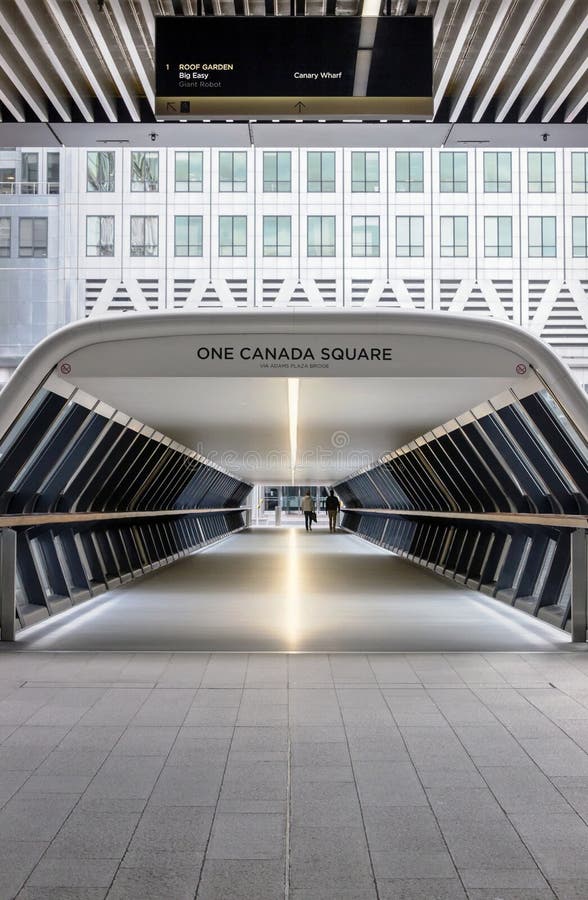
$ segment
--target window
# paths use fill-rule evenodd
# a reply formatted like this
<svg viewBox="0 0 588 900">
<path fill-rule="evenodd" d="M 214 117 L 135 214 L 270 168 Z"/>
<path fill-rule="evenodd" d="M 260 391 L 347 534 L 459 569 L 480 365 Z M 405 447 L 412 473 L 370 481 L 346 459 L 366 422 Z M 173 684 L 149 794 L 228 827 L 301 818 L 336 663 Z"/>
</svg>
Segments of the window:
<svg viewBox="0 0 588 900">
<path fill-rule="evenodd" d="M 466 193 L 468 189 L 467 164 L 467 152 L 442 152 L 439 157 L 440 165 L 440 191 L 454 193 Z"/>
<path fill-rule="evenodd" d="M 39 154 L 35 152 L 25 152 L 21 154 L 21 192 L 24 194 L 34 194 L 38 193 L 39 168 Z"/>
<path fill-rule="evenodd" d="M 424 257 L 424 220 L 422 216 L 396 216 L 396 255 L 399 257 Z"/>
<path fill-rule="evenodd" d="M 530 216 L 528 220 L 528 248 L 529 257 L 556 257 L 556 220 L 555 216 Z"/>
<path fill-rule="evenodd" d="M 587 248 L 588 217 L 580 216 L 574 216 L 572 219 L 572 253 L 573 257 L 580 257 L 584 258 L 588 257 Z"/>
<path fill-rule="evenodd" d="M 199 215 L 182 215 L 180 216 L 175 216 L 174 223 L 175 246 L 174 255 L 177 257 L 203 257 L 203 218 Z"/>
<path fill-rule="evenodd" d="M 224 192 L 247 192 L 247 152 L 219 151 L 219 191 Z"/>
<path fill-rule="evenodd" d="M 330 151 L 324 152 L 309 151 L 307 154 L 307 188 L 308 192 L 335 192 L 335 152 Z"/>
<path fill-rule="evenodd" d="M 291 217 L 283 215 L 277 216 L 272 215 L 263 217 L 263 255 L 269 257 L 287 257 L 291 256 Z"/>
<path fill-rule="evenodd" d="M 113 151 L 89 151 L 87 154 L 87 192 L 114 192 L 115 188 L 115 155 Z"/>
<path fill-rule="evenodd" d="M 488 193 L 508 193 L 512 192 L 512 175 L 511 152 L 484 152 L 484 191 Z"/>
<path fill-rule="evenodd" d="M 247 220 L 246 216 L 219 216 L 219 256 L 234 257 L 243 257 L 247 255 Z"/>
<path fill-rule="evenodd" d="M 484 219 L 484 235 L 485 247 L 484 251 L 486 257 L 512 257 L 512 218 L 509 216 L 486 216 Z"/>
<path fill-rule="evenodd" d="M 0 167 L 0 194 L 14 194 L 16 190 L 16 169 L 11 166 L 6 167 Z"/>
<path fill-rule="evenodd" d="M 395 156 L 396 166 L 396 192 L 411 192 L 422 193 L 424 190 L 424 170 L 423 155 L 422 151 L 397 151 Z"/>
<path fill-rule="evenodd" d="M 379 216 L 352 216 L 352 256 L 363 257 L 376 257 L 380 255 L 380 223 Z"/>
<path fill-rule="evenodd" d="M 0 257 L 10 257 L 11 253 L 11 217 L 0 217 Z"/>
<path fill-rule="evenodd" d="M 175 154 L 175 192 L 202 192 L 203 188 L 203 155 L 202 151 L 177 151 Z"/>
<path fill-rule="evenodd" d="M 48 219 L 45 217 L 24 217 L 19 219 L 19 257 L 47 257 L 48 249 Z"/>
<path fill-rule="evenodd" d="M 263 155 L 263 188 L 264 192 L 291 192 L 291 155 L 290 151 L 265 151 Z"/>
<path fill-rule="evenodd" d="M 86 221 L 87 225 L 86 230 L 86 256 L 93 257 L 110 257 L 114 256 L 114 216 L 111 215 L 101 216 L 92 215 L 87 217 Z"/>
<path fill-rule="evenodd" d="M 468 220 L 467 216 L 442 216 L 440 221 L 441 243 L 440 253 L 441 257 L 463 257 L 468 256 Z"/>
<path fill-rule="evenodd" d="M 379 183 L 379 152 L 372 152 L 354 151 L 352 154 L 352 192 L 379 192 L 380 188 Z"/>
<path fill-rule="evenodd" d="M 47 194 L 59 194 L 60 190 L 60 156 L 59 152 L 47 152 Z"/>
<path fill-rule="evenodd" d="M 131 234 L 130 256 L 135 257 L 153 257 L 158 256 L 159 251 L 158 242 L 158 216 L 131 216 L 130 220 Z"/>
<path fill-rule="evenodd" d="M 314 215 L 307 218 L 307 255 L 310 257 L 335 257 L 335 216 L 318 216 Z"/>
<path fill-rule="evenodd" d="M 527 156 L 528 166 L 528 191 L 531 193 L 555 193 L 555 153 L 551 152 L 528 152 Z"/>
<path fill-rule="evenodd" d="M 572 192 L 577 193 L 586 193 L 588 190 L 588 152 L 572 152 Z"/>
<path fill-rule="evenodd" d="M 159 154 L 157 151 L 153 152 L 135 151 L 131 153 L 131 191 L 136 192 L 157 192 L 159 189 Z"/>
</svg>

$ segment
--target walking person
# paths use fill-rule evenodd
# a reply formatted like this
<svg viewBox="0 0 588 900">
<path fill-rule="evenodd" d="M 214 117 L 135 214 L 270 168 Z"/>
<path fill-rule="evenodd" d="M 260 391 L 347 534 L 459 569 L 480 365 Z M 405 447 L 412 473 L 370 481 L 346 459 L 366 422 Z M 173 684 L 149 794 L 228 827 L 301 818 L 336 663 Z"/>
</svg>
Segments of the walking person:
<svg viewBox="0 0 588 900">
<path fill-rule="evenodd" d="M 304 514 L 306 531 L 308 532 L 312 531 L 312 524 L 315 519 L 315 504 L 308 489 L 301 502 L 301 509 Z"/>
<path fill-rule="evenodd" d="M 340 507 L 340 500 L 335 496 L 333 488 L 331 489 L 329 494 L 326 499 L 325 503 L 325 507 L 328 514 L 329 524 L 329 529 L 330 533 L 336 533 L 337 517 Z"/>
</svg>

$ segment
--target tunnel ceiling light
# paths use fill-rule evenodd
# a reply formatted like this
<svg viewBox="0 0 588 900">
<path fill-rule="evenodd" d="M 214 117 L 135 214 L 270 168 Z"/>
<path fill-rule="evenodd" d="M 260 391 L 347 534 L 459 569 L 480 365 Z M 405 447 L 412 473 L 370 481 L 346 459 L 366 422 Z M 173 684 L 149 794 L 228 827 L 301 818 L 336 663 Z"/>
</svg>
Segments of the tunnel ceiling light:
<svg viewBox="0 0 588 900">
<path fill-rule="evenodd" d="M 290 455 L 290 461 L 292 484 L 294 484 L 295 472 L 297 457 L 298 412 L 299 404 L 299 379 L 295 378 L 288 378 L 288 399 L 289 421 Z"/>
</svg>

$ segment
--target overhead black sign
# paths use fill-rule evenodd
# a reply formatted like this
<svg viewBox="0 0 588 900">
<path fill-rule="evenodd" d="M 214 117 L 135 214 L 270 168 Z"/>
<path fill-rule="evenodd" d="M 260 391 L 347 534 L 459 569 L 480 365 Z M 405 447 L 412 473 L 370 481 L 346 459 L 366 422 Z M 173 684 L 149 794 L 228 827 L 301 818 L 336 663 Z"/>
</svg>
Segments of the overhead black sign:
<svg viewBox="0 0 588 900">
<path fill-rule="evenodd" d="M 178 118 L 239 117 L 268 115 L 293 118 L 314 116 L 349 117 L 357 115 L 423 118 L 432 116 L 432 19 L 428 17 L 344 17 L 340 16 L 296 17 L 277 16 L 267 17 L 166 17 L 156 17 L 156 114 L 161 117 Z"/>
</svg>

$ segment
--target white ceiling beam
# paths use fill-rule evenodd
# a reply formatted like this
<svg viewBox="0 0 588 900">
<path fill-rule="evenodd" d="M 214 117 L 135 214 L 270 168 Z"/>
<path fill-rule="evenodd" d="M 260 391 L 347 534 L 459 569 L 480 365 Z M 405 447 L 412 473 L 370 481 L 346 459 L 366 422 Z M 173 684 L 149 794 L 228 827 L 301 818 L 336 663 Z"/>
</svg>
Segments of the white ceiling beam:
<svg viewBox="0 0 588 900">
<path fill-rule="evenodd" d="M 62 4 L 57 0 L 45 0 L 48 7 L 76 63 L 82 71 L 95 93 L 97 98 L 102 105 L 109 121 L 114 122 L 118 121 L 116 106 L 112 97 L 108 95 L 100 80 L 96 75 L 86 52 L 80 45 L 63 12 Z"/>
<path fill-rule="evenodd" d="M 449 7 L 450 0 L 439 0 L 439 2 L 434 15 L 433 28 L 433 44 L 435 45 L 440 34 L 445 17 Z"/>
<path fill-rule="evenodd" d="M 542 116 L 542 121 L 548 122 L 562 105 L 582 78 L 588 69 L 588 57 L 583 56 L 578 62 L 571 73 L 569 73 L 565 80 L 552 95 L 547 98 L 545 104 Z M 569 106 L 566 112 L 566 121 L 570 121 L 567 116 L 571 110 Z M 572 102 L 572 108 L 576 105 Z"/>
<path fill-rule="evenodd" d="M 474 62 L 467 78 L 459 92 L 456 100 L 451 109 L 449 116 L 449 122 L 456 122 L 470 94 L 474 84 L 483 66 L 487 61 L 489 54 L 506 16 L 511 6 L 511 0 L 502 0 L 499 8 L 494 14 L 490 28 Z"/>
<path fill-rule="evenodd" d="M 588 31 L 588 11 L 579 27 L 574 27 L 573 33 L 567 36 L 565 43 L 558 52 L 557 58 L 547 70 L 544 78 L 536 88 L 529 96 L 524 98 L 522 109 L 518 117 L 520 122 L 526 122 L 530 114 L 547 91 L 579 43 L 585 36 Z"/>
<path fill-rule="evenodd" d="M 155 44 L 155 18 L 149 2 L 149 0 L 139 0 L 142 13 L 152 44 Z"/>
<path fill-rule="evenodd" d="M 13 84 L 17 91 L 28 104 L 38 118 L 42 121 L 47 122 L 49 117 L 47 101 L 44 95 L 40 90 L 37 83 L 33 82 L 29 74 L 23 70 L 19 71 L 11 55 L 9 58 L 0 48 L 0 67 L 4 72 L 8 80 Z M 8 40 L 5 46 L 10 46 Z"/>
<path fill-rule="evenodd" d="M 0 71 L 0 99 L 17 121 L 23 124 L 26 120 L 25 112 L 21 97 L 12 83 L 5 79 Z"/>
<path fill-rule="evenodd" d="M 9 18 L 6 10 L 0 9 L 0 27 L 4 32 L 12 46 L 18 53 L 20 58 L 32 75 L 38 85 L 42 85 L 43 91 L 64 121 L 72 121 L 71 110 L 67 101 L 57 93 L 57 89 L 53 79 L 46 70 L 45 61 L 39 56 L 37 48 L 31 49 L 24 44 L 20 37 L 24 33 L 20 24 L 15 22 L 13 17 Z"/>
<path fill-rule="evenodd" d="M 39 8 L 33 10 L 30 4 L 33 0 L 19 0 L 21 9 L 28 25 L 54 70 L 65 86 L 87 122 L 93 122 L 94 118 L 86 97 L 83 96 L 81 87 L 74 82 L 75 72 L 68 71 L 67 60 L 62 58 L 56 53 L 50 38 L 39 19 Z"/>
<path fill-rule="evenodd" d="M 127 21 L 123 9 L 119 0 L 110 0 L 110 6 L 115 17 L 116 23 L 121 35 L 147 99 L 153 110 L 155 105 L 155 96 L 152 81 L 147 74 Z"/>
<path fill-rule="evenodd" d="M 440 79 L 437 86 L 434 97 L 434 109 L 437 110 L 443 98 L 446 89 L 462 51 L 480 6 L 481 0 L 470 0 L 467 6 L 466 11 L 445 67 L 443 74 Z"/>
<path fill-rule="evenodd" d="M 511 38 L 503 36 L 502 41 L 506 47 L 506 52 L 496 72 L 477 103 L 472 118 L 472 122 L 478 122 L 482 117 L 520 48 L 527 35 L 544 0 L 533 0 L 524 18 L 515 35 Z"/>
<path fill-rule="evenodd" d="M 89 28 L 96 45 L 129 112 L 133 121 L 140 122 L 141 118 L 136 98 L 131 93 L 122 74 L 119 70 L 106 39 L 96 18 L 95 9 L 87 0 L 77 0 L 79 8 L 85 18 L 87 27 Z"/>
<path fill-rule="evenodd" d="M 565 123 L 571 123 L 582 109 L 588 102 L 588 90 L 584 86 L 584 90 L 577 92 L 576 96 L 572 97 L 566 109 L 564 119 Z M 584 70 L 588 69 L 588 59 L 585 63 Z"/>
<path fill-rule="evenodd" d="M 552 21 L 545 31 L 537 47 L 513 86 L 509 90 L 504 102 L 500 105 L 495 118 L 495 122 L 502 122 L 511 108 L 536 67 L 540 65 L 543 55 L 555 37 L 570 10 L 574 4 L 576 0 L 564 0 Z"/>
</svg>

